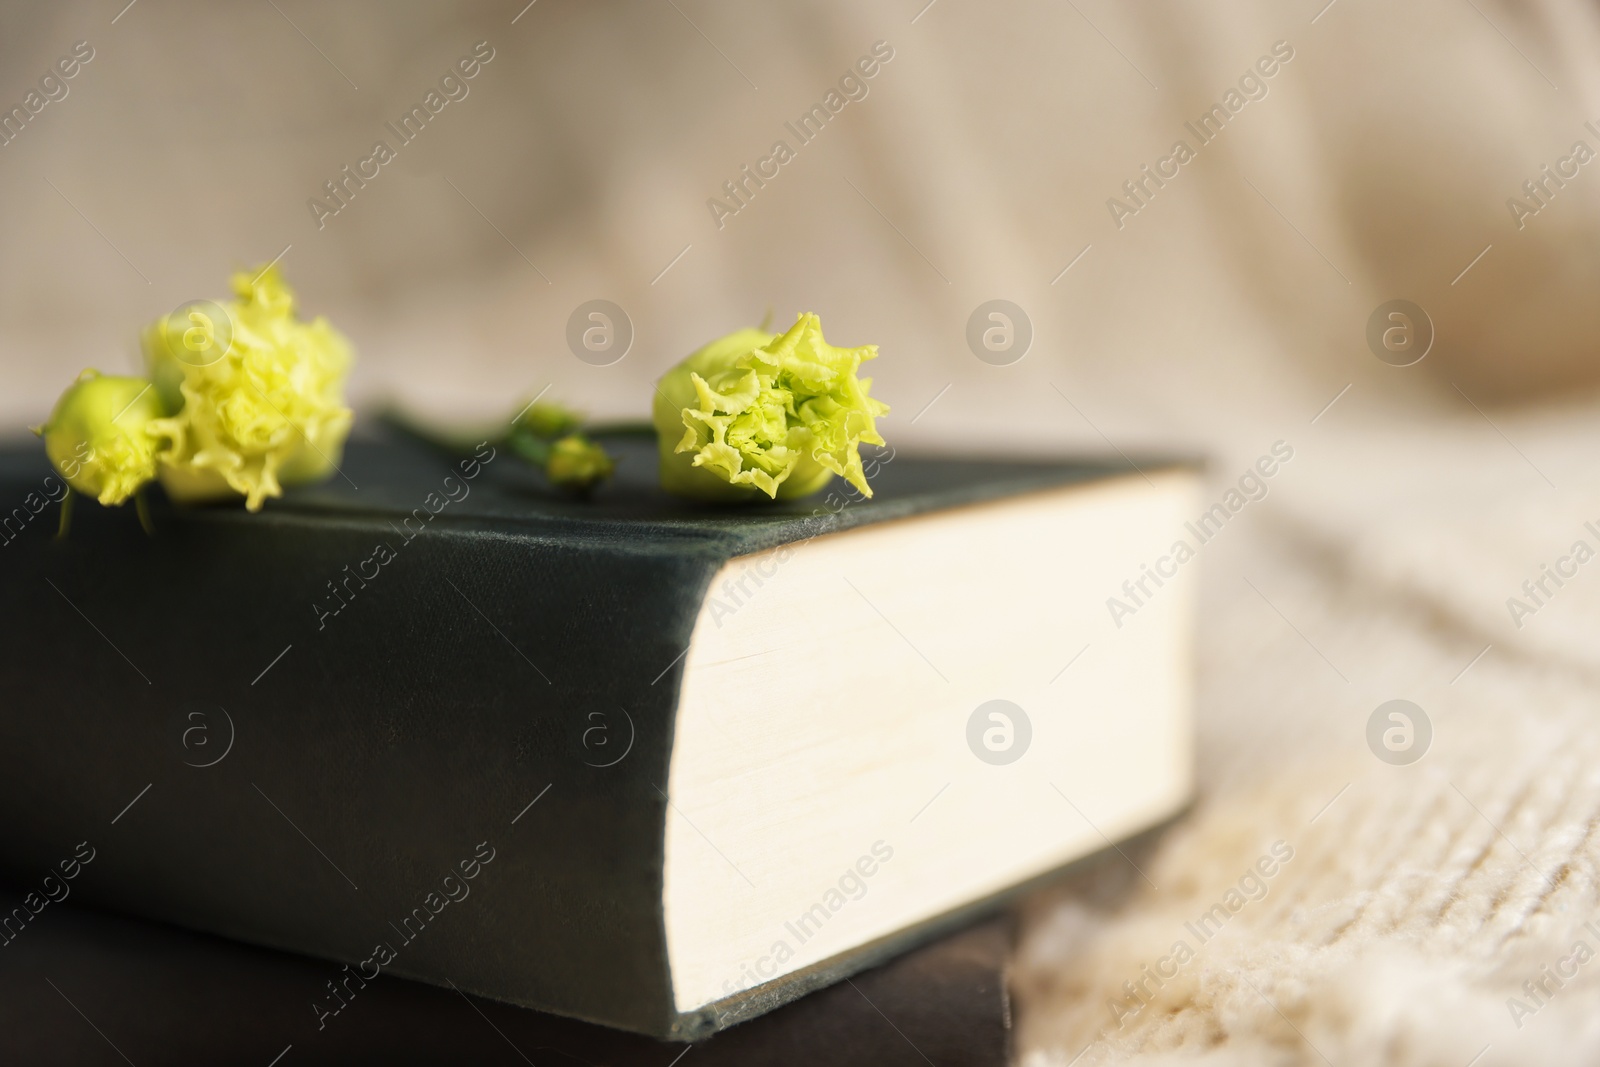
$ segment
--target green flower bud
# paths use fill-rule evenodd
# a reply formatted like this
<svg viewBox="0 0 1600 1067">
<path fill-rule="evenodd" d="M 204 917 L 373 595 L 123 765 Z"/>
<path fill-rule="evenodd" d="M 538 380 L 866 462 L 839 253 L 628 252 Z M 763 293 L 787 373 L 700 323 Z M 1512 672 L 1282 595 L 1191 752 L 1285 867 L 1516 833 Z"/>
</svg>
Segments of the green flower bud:
<svg viewBox="0 0 1600 1067">
<path fill-rule="evenodd" d="M 552 482 L 566 489 L 581 492 L 589 490 L 612 474 L 614 465 L 610 457 L 602 448 L 578 434 L 571 434 L 553 442 L 545 466 L 545 472 Z"/>
<path fill-rule="evenodd" d="M 157 471 L 157 438 L 149 432 L 149 423 L 163 414 L 157 394 L 148 379 L 103 375 L 93 369 L 83 371 L 57 402 L 48 422 L 34 431 L 44 438 L 46 452 L 55 468 L 74 490 L 97 499 L 101 505 L 120 505 L 145 484 L 155 478 Z"/>
<path fill-rule="evenodd" d="M 841 349 L 825 343 L 815 314 L 801 314 L 787 333 L 776 337 L 754 327 L 734 332 L 693 353 L 660 379 L 653 407 L 664 488 L 679 495 L 706 500 L 743 500 L 764 492 L 769 498 L 806 496 L 821 489 L 836 473 L 867 497 L 872 496 L 859 455 L 859 443 L 885 444 L 873 421 L 889 407 L 868 395 L 872 380 L 856 377 L 861 362 L 877 357 L 877 345 Z"/>
<path fill-rule="evenodd" d="M 517 417 L 514 424 L 541 438 L 552 439 L 575 433 L 582 421 L 578 414 L 558 403 L 547 401 L 535 401 L 527 406 Z"/>
</svg>

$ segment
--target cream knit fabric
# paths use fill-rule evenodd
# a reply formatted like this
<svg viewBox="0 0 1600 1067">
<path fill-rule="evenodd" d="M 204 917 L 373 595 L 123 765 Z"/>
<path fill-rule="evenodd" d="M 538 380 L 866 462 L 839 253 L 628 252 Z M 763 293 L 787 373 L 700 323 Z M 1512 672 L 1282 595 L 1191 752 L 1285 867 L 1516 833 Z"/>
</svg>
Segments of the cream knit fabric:
<svg viewBox="0 0 1600 1067">
<path fill-rule="evenodd" d="M 1382 418 L 1342 429 L 1336 416 L 1304 430 L 1296 456 L 1269 498 L 1231 523 L 1203 565 L 1199 683 L 1201 798 L 1192 814 L 1144 851 L 1106 858 L 1081 877 L 1028 903 L 1014 982 L 1020 998 L 1020 1059 L 1026 1066 L 1109 1063 L 1497 1065 L 1600 1063 L 1600 728 L 1595 687 L 1600 677 L 1600 562 L 1560 564 L 1577 576 L 1546 584 L 1541 606 L 1516 627 L 1506 599 L 1533 603 L 1520 587 L 1583 541 L 1600 551 L 1600 485 L 1590 467 L 1600 441 L 1594 409 L 1427 420 Z M 1395 767 L 1376 759 L 1366 744 L 1367 719 L 1381 702 L 1412 699 L 1432 720 L 1432 745 L 1420 762 Z"/>
</svg>

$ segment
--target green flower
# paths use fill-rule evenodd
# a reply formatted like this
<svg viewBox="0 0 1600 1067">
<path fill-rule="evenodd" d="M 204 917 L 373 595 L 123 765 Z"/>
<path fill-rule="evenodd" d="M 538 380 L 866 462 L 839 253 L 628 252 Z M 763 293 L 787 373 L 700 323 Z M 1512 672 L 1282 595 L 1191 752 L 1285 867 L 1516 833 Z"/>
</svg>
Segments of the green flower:
<svg viewBox="0 0 1600 1067">
<path fill-rule="evenodd" d="M 150 430 L 151 422 L 162 414 L 159 399 L 150 381 L 133 377 L 106 376 L 93 369 L 84 371 L 60 397 L 48 421 L 34 431 L 44 438 L 46 452 L 55 468 L 73 489 L 97 499 L 101 505 L 120 505 L 157 475 L 157 440 Z"/>
<path fill-rule="evenodd" d="M 753 328 L 738 331 L 697 350 L 659 380 L 652 417 L 658 437 L 663 487 L 674 493 L 703 500 L 744 500 L 761 491 L 771 498 L 803 496 L 818 491 L 837 473 L 868 498 L 872 495 L 861 465 L 859 443 L 885 444 L 873 421 L 889 408 L 868 395 L 872 380 L 856 377 L 861 362 L 877 357 L 876 345 L 842 349 L 825 343 L 817 315 L 806 313 L 781 337 Z"/>
<path fill-rule="evenodd" d="M 151 375 L 171 417 L 154 420 L 149 429 L 164 440 L 160 478 L 171 497 L 182 500 L 243 494 L 248 510 L 259 510 L 265 498 L 281 495 L 281 485 L 319 480 L 334 472 L 353 416 L 344 402 L 343 388 L 353 357 L 348 341 L 322 317 L 306 323 L 296 317 L 294 296 L 273 265 L 253 274 L 235 274 L 231 280 L 237 298 L 223 308 L 230 322 L 213 326 L 227 329 L 232 343 L 205 362 L 179 357 L 169 319 L 160 320 L 145 331 L 142 342 Z"/>
</svg>

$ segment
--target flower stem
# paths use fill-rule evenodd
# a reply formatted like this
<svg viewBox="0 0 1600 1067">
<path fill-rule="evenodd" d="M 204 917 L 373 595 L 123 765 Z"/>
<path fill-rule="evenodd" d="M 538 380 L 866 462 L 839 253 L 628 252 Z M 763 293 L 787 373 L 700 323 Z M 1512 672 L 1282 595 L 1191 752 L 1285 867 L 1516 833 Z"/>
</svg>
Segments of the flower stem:
<svg viewBox="0 0 1600 1067">
<path fill-rule="evenodd" d="M 151 537 L 155 536 L 155 531 L 148 507 L 146 491 L 142 488 L 134 493 L 135 508 L 140 524 L 146 534 Z"/>
<path fill-rule="evenodd" d="M 62 499 L 56 539 L 61 540 L 66 538 L 70 529 L 73 504 L 75 495 L 69 486 Z"/>
<path fill-rule="evenodd" d="M 545 469 L 550 459 L 551 447 L 549 443 L 524 430 L 518 429 L 512 431 L 506 439 L 506 444 L 520 457 L 541 469 Z"/>
<path fill-rule="evenodd" d="M 624 436 L 654 436 L 656 431 L 652 423 L 647 420 L 618 420 L 614 421 L 585 424 L 580 428 L 587 437 Z"/>
<path fill-rule="evenodd" d="M 381 422 L 405 436 L 422 443 L 452 458 L 471 453 L 473 449 L 483 438 L 473 434 L 452 433 L 426 424 L 411 417 L 400 409 L 391 407 L 380 413 L 379 418 Z"/>
</svg>

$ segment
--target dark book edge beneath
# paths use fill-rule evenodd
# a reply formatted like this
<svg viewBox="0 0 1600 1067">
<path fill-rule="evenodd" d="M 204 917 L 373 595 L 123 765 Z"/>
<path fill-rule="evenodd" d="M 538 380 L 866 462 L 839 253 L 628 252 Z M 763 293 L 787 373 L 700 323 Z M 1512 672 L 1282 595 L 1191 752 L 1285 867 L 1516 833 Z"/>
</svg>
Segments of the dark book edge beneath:
<svg viewBox="0 0 1600 1067">
<path fill-rule="evenodd" d="M 371 1063 L 397 1065 L 469 1062 L 486 1067 L 532 1063 L 624 1067 L 665 1067 L 690 1052 L 700 1067 L 792 1067 L 822 1063 L 844 1067 L 918 1067 L 927 1063 L 998 1067 L 1009 1062 L 1012 1021 L 1005 974 L 1013 924 L 1003 917 L 970 927 L 733 1029 L 688 1046 L 474 997 L 446 988 L 381 976 L 347 993 L 349 1005 L 316 1028 L 309 1005 L 329 973 L 321 961 L 62 903 L 49 905 L 0 956 L 0 1059 L 33 1065 L 270 1063 L 277 1067 Z"/>
</svg>

